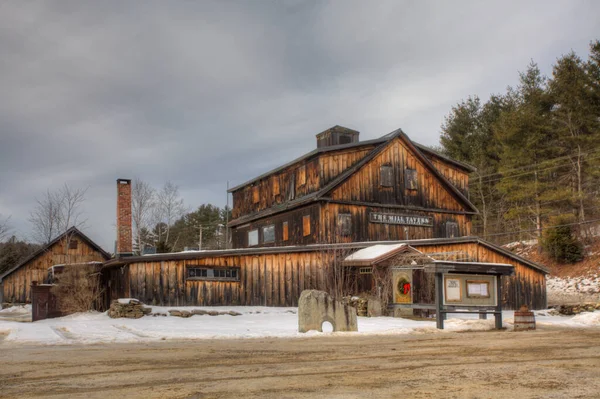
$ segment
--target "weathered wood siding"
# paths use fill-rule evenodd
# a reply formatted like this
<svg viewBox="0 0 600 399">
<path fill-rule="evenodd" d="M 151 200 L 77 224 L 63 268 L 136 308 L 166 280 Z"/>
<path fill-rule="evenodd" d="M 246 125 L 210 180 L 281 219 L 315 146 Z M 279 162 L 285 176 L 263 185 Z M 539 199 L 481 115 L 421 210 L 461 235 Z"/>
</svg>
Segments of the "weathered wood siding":
<svg viewBox="0 0 600 399">
<path fill-rule="evenodd" d="M 427 153 L 425 155 L 439 172 L 447 179 L 467 197 L 469 197 L 469 176 L 468 172 L 463 169 L 440 158 L 432 154 Z"/>
<path fill-rule="evenodd" d="M 110 287 L 108 301 L 122 297 L 131 297 L 139 299 L 148 305 L 175 306 L 205 306 L 230 305 L 275 306 L 296 306 L 301 292 L 306 289 L 328 290 L 329 284 L 329 275 L 326 264 L 327 253 L 317 251 L 311 252 L 253 255 L 225 256 L 216 256 L 208 258 L 154 262 L 138 262 L 105 271 Z M 239 281 L 216 281 L 187 279 L 186 267 L 205 266 L 217 269 L 227 267 L 239 267 L 240 273 Z"/>
<path fill-rule="evenodd" d="M 337 203 L 332 202 L 324 204 L 321 208 L 321 219 L 323 224 L 320 241 L 324 243 L 375 241 L 440 238 L 447 237 L 446 223 L 450 222 L 457 223 L 458 227 L 457 237 L 470 235 L 471 227 L 471 216 L 466 214 L 447 212 L 429 212 L 404 209 L 400 207 L 395 208 L 359 205 L 350 203 Z M 375 223 L 369 221 L 371 212 L 387 213 L 404 215 L 427 216 L 433 219 L 433 226 L 415 226 Z M 338 221 L 338 214 L 351 214 L 351 232 L 348 236 L 342 234 Z"/>
<path fill-rule="evenodd" d="M 503 277 L 503 283 L 502 294 L 503 306 L 507 309 L 517 309 L 526 304 L 531 309 L 543 309 L 547 307 L 546 286 L 546 277 L 542 272 L 526 264 L 517 261 L 477 243 L 465 243 L 463 244 L 435 245 L 412 245 L 414 248 L 427 254 L 435 253 L 449 260 L 483 262 L 512 264 L 515 268 L 515 275 L 510 277 Z"/>
<path fill-rule="evenodd" d="M 329 183 L 343 172 L 360 161 L 376 147 L 372 145 L 346 150 L 334 151 L 321 154 L 319 158 L 321 187 L 323 187 Z"/>
<path fill-rule="evenodd" d="M 301 245 L 313 244 L 318 242 L 320 227 L 320 205 L 315 204 L 270 217 L 260 219 L 255 221 L 238 227 L 232 230 L 232 242 L 234 248 L 248 248 L 248 232 L 257 229 L 259 237 L 258 247 Z M 275 229 L 275 241 L 268 243 L 264 242 L 263 228 L 270 225 L 274 225 Z M 310 234 L 305 236 L 303 232 L 303 221 L 305 216 L 310 216 Z M 283 225 L 287 221 L 288 229 L 288 240 L 284 239 Z"/>
<path fill-rule="evenodd" d="M 292 199 L 297 199 L 317 191 L 327 184 L 341 173 L 358 162 L 372 150 L 374 146 L 368 146 L 352 149 L 321 153 L 311 158 L 295 163 L 280 171 L 256 181 L 233 192 L 233 204 L 232 215 L 233 219 L 258 212 L 286 202 Z"/>
<path fill-rule="evenodd" d="M 339 186 L 334 189 L 330 195 L 332 199 L 338 200 L 368 203 L 401 205 L 431 209 L 439 209 L 457 211 L 464 211 L 465 207 L 439 180 L 424 163 L 415 156 L 402 140 L 398 138 L 386 146 L 382 151 Z M 383 165 L 393 167 L 393 183 L 391 187 L 382 185 L 381 176 L 381 169 Z M 406 169 L 416 170 L 417 176 L 417 189 L 411 189 L 405 178 Z"/>
<path fill-rule="evenodd" d="M 48 268 L 54 265 L 69 263 L 82 263 L 96 261 L 102 262 L 105 261 L 103 255 L 92 247 L 88 245 L 86 241 L 74 237 L 70 239 L 78 241 L 77 249 L 71 249 L 65 250 L 66 244 L 66 240 L 61 241 L 49 247 L 46 251 L 4 278 L 2 282 L 3 290 L 3 301 L 15 303 L 27 303 L 31 302 L 31 292 L 30 288 L 33 281 L 40 283 L 46 281 L 48 274 Z"/>
</svg>

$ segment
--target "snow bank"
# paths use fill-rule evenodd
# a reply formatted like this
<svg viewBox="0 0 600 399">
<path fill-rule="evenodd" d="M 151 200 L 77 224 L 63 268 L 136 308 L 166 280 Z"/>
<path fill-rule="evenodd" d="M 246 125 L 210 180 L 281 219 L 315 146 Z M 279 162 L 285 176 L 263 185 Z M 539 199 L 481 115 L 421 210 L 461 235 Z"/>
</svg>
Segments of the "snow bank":
<svg viewBox="0 0 600 399">
<path fill-rule="evenodd" d="M 566 304 L 590 302 L 591 301 L 600 302 L 600 277 L 597 273 L 586 277 L 561 278 L 557 277 L 548 277 L 546 282 L 547 288 L 548 302 L 551 304 Z"/>
<path fill-rule="evenodd" d="M 12 306 L 8 308 L 0 310 L 0 314 L 12 314 L 10 315 L 19 314 L 26 314 L 31 313 L 32 309 L 31 304 L 26 304 L 28 305 L 22 305 Z"/>
<path fill-rule="evenodd" d="M 435 320 L 416 320 L 386 317 L 358 317 L 358 332 L 320 333 L 314 331 L 307 334 L 297 333 L 297 308 L 246 307 L 152 307 L 154 312 L 168 315 L 152 317 L 146 316 L 139 319 L 111 319 L 104 313 L 93 312 L 79 313 L 60 318 L 43 320 L 33 323 L 24 323 L 0 319 L 0 344 L 32 344 L 39 345 L 104 343 L 121 342 L 148 342 L 166 340 L 229 339 L 274 337 L 283 338 L 295 338 L 318 337 L 332 335 L 388 335 L 411 334 L 440 334 L 459 331 L 482 331 L 494 329 L 494 318 L 490 317 L 486 320 L 479 320 L 477 314 L 457 315 L 445 320 L 445 331 L 435 329 Z M 538 325 L 560 325 L 573 328 L 594 328 L 600 326 L 600 310 L 593 313 L 583 313 L 577 316 L 555 316 L 552 311 L 536 312 Z M 218 316 L 198 315 L 188 318 L 173 317 L 167 314 L 170 309 L 189 310 L 197 309 L 239 312 L 241 316 L 222 315 Z M 505 327 L 512 329 L 514 311 L 504 311 L 503 318 Z"/>
</svg>

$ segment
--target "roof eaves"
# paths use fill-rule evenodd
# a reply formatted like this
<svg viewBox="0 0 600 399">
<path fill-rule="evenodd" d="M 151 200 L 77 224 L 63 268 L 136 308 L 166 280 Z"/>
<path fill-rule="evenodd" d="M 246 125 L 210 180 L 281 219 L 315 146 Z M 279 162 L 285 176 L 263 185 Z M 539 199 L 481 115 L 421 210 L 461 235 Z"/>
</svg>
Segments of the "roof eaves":
<svg viewBox="0 0 600 399">
<path fill-rule="evenodd" d="M 339 151 L 377 144 L 383 141 L 381 137 L 377 139 L 367 140 L 361 142 L 324 147 L 315 149 L 283 165 L 275 168 L 241 184 L 227 190 L 230 193 L 263 179 L 271 175 L 288 168 L 299 162 L 310 158 L 313 156 L 323 153 L 334 151 Z"/>
</svg>

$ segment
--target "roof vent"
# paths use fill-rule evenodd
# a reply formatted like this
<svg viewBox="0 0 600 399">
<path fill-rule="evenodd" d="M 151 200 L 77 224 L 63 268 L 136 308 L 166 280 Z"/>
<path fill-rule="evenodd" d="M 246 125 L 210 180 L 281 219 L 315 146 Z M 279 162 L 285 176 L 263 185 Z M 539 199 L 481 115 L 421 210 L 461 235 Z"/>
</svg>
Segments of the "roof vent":
<svg viewBox="0 0 600 399">
<path fill-rule="evenodd" d="M 336 125 L 316 135 L 317 141 L 317 148 L 329 147 L 332 146 L 359 143 L 359 132 L 342 126 Z"/>
</svg>

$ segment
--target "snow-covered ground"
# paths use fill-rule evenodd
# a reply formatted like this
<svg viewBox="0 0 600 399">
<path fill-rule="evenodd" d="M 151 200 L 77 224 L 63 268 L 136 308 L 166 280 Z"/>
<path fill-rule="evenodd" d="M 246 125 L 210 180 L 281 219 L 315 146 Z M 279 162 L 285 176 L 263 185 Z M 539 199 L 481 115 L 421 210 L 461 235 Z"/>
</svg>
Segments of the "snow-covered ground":
<svg viewBox="0 0 600 399">
<path fill-rule="evenodd" d="M 297 332 L 297 308 L 241 307 L 153 307 L 153 312 L 166 312 L 171 309 L 186 310 L 198 309 L 227 311 L 232 310 L 243 314 L 239 316 L 222 315 L 218 316 L 193 316 L 189 318 L 183 318 L 171 316 L 145 317 L 138 319 L 111 319 L 104 313 L 80 313 L 60 318 L 43 320 L 33 323 L 9 321 L 0 316 L 0 343 L 35 344 L 85 344 L 115 342 L 140 342 L 182 339 L 205 339 L 218 338 L 223 339 L 279 337 L 286 338 L 317 337 L 334 334 L 436 334 L 452 331 L 477 331 L 493 329 L 494 321 L 492 317 L 487 320 L 479 320 L 476 315 L 464 315 L 446 320 L 444 331 L 436 330 L 434 321 L 384 317 L 368 318 L 358 317 L 358 332 L 350 333 L 325 333 L 311 332 L 303 334 Z M 600 311 L 572 316 L 555 316 L 549 311 L 540 311 L 536 317 L 538 325 L 559 325 L 573 327 L 600 327 Z M 503 313 L 504 326 L 512 330 L 513 312 L 509 311 Z M 0 314 L 18 313 L 25 310 L 5 309 Z"/>
<path fill-rule="evenodd" d="M 568 277 L 564 278 L 554 277 L 547 277 L 547 288 L 548 302 L 550 305 L 557 304 L 570 304 L 590 302 L 600 302 L 600 275 L 594 274 L 586 277 Z"/>
</svg>

